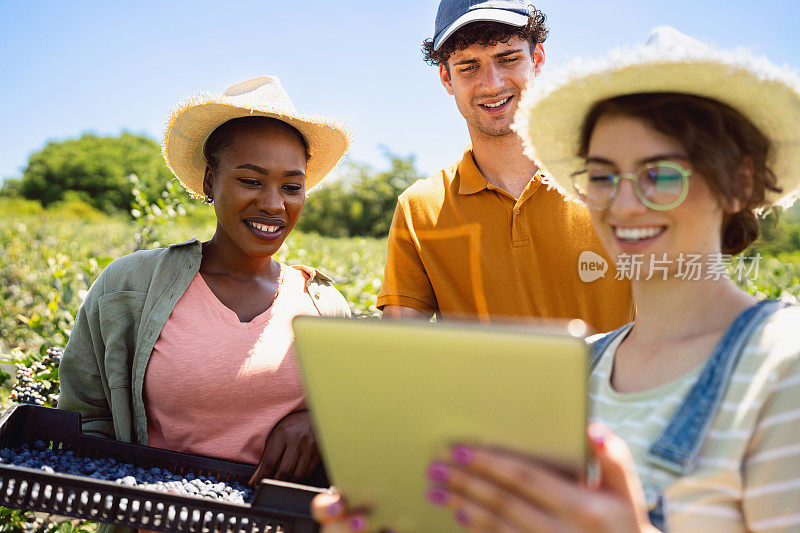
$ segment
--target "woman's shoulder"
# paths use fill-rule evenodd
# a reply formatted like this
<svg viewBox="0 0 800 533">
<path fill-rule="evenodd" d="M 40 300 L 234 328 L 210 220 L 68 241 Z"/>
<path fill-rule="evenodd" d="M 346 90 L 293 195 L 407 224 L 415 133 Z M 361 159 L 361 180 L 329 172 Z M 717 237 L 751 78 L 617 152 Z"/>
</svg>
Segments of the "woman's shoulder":
<svg viewBox="0 0 800 533">
<path fill-rule="evenodd" d="M 800 323 L 800 304 L 796 301 L 786 301 L 786 306 L 774 312 L 765 323 L 765 327 L 769 327 L 776 328 L 781 330 L 792 326 L 796 328 Z"/>
<path fill-rule="evenodd" d="M 800 359 L 800 305 L 791 304 L 774 312 L 752 333 L 748 342 L 748 351 L 754 351 L 759 353 L 759 357 L 769 356 L 780 359 Z"/>
<path fill-rule="evenodd" d="M 143 268 L 147 268 L 148 266 L 157 264 L 166 253 L 169 248 L 157 248 L 146 250 L 138 250 L 134 252 L 118 258 L 113 261 L 107 266 L 105 270 L 114 274 L 123 274 L 132 271 L 139 271 Z"/>
<path fill-rule="evenodd" d="M 195 238 L 168 247 L 145 250 L 139 250 L 114 260 L 105 268 L 98 280 L 104 288 L 103 292 L 125 290 L 146 290 L 160 271 L 178 268 L 192 258 L 199 259 L 201 255 L 200 243 Z"/>
<path fill-rule="evenodd" d="M 321 285 L 326 286 L 334 286 L 335 282 L 332 278 L 316 268 L 304 265 L 289 265 L 293 268 L 303 273 L 307 280 L 307 284 Z"/>
<path fill-rule="evenodd" d="M 761 321 L 747 337 L 741 349 L 741 355 L 736 367 L 737 380 L 754 390 L 759 390 L 766 394 L 774 390 L 776 385 L 788 379 L 792 382 L 800 377 L 800 323 L 800 306 L 791 305 L 775 311 Z"/>
<path fill-rule="evenodd" d="M 109 264 L 105 270 L 114 275 L 127 275 L 133 273 L 142 273 L 159 265 L 170 256 L 175 256 L 184 254 L 196 240 L 191 240 L 166 247 L 144 250 L 139 250 L 116 259 Z"/>
<path fill-rule="evenodd" d="M 351 314 L 349 307 L 343 295 L 336 289 L 334 280 L 330 277 L 319 270 L 315 268 L 304 265 L 291 265 L 291 267 L 301 272 L 306 279 L 306 287 L 311 297 L 321 316 L 326 316 L 349 317 Z"/>
</svg>

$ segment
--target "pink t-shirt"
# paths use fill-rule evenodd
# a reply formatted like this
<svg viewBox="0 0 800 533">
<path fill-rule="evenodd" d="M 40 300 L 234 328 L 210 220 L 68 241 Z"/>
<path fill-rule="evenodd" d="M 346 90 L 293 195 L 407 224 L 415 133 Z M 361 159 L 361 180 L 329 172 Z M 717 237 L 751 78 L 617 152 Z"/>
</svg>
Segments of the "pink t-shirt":
<svg viewBox="0 0 800 533">
<path fill-rule="evenodd" d="M 319 316 L 306 287 L 307 274 L 283 264 L 283 276 L 277 297 L 270 308 L 247 323 L 240 322 L 236 313 L 221 303 L 198 273 L 177 303 L 155 343 L 146 371 L 143 391 L 148 421 L 148 442 L 150 446 L 253 464 L 260 462 L 267 437 L 280 419 L 304 405 L 304 391 L 293 347 L 292 318 L 298 315 Z"/>
</svg>

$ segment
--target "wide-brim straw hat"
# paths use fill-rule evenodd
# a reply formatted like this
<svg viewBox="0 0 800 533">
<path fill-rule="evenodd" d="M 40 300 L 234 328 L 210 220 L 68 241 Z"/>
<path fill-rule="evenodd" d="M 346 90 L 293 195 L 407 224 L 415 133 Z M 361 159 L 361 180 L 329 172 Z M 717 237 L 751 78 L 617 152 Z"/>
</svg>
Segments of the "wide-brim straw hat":
<svg viewBox="0 0 800 533">
<path fill-rule="evenodd" d="M 540 80 L 525 90 L 515 117 L 514 129 L 522 137 L 526 153 L 546 174 L 545 181 L 569 199 L 578 200 L 571 179 L 572 174 L 582 168 L 584 162 L 578 155 L 580 133 L 586 116 L 595 104 L 608 98 L 639 93 L 670 92 L 701 96 L 719 101 L 739 111 L 773 142 L 775 151 L 772 167 L 782 193 L 766 191 L 769 204 L 790 207 L 800 194 L 800 78 L 788 68 L 779 68 L 764 58 L 742 49 L 724 51 L 713 48 L 670 27 L 663 26 L 654 29 L 646 43 L 635 48 L 618 48 L 602 59 L 577 59 L 544 81 Z"/>
<path fill-rule="evenodd" d="M 348 128 L 336 120 L 305 115 L 298 113 L 277 77 L 264 76 L 247 80 L 229 87 L 222 95 L 202 94 L 187 98 L 172 110 L 166 123 L 162 150 L 166 163 L 181 183 L 193 196 L 204 197 L 202 186 L 207 164 L 203 151 L 207 139 L 215 129 L 231 119 L 252 116 L 260 116 L 278 119 L 296 128 L 307 142 L 309 155 L 306 171 L 306 191 L 315 186 L 335 167 L 347 151 L 352 136 Z"/>
</svg>

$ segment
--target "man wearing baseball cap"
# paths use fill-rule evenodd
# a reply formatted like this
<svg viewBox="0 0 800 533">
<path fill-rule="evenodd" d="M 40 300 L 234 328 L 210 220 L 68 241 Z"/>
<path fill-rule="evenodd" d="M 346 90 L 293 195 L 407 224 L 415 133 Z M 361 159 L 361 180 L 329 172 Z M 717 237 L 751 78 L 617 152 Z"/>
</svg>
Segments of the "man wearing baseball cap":
<svg viewBox="0 0 800 533">
<path fill-rule="evenodd" d="M 522 91 L 541 71 L 545 57 L 543 45 L 548 33 L 543 13 L 521 0 L 441 0 L 433 38 L 422 43 L 425 60 L 438 68 L 443 87 L 452 95 L 468 127 L 471 143 L 459 163 L 411 186 L 400 196 L 390 231 L 384 281 L 377 303 L 387 317 L 476 318 L 485 322 L 514 318 L 581 318 L 600 331 L 608 331 L 631 320 L 632 310 L 629 282 L 616 280 L 592 227 L 585 206 L 564 201 L 558 191 L 543 185 L 542 174 L 524 153 L 521 139 L 511 128 Z"/>
</svg>

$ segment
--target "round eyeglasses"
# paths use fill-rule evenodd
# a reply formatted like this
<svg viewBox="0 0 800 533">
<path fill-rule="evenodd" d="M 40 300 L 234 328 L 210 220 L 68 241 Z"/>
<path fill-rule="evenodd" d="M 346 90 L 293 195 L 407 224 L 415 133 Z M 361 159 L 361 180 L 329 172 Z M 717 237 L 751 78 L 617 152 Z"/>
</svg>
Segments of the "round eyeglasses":
<svg viewBox="0 0 800 533">
<path fill-rule="evenodd" d="M 601 210 L 610 207 L 619 191 L 621 180 L 628 179 L 632 180 L 636 197 L 648 208 L 659 211 L 665 211 L 675 208 L 685 200 L 688 192 L 688 181 L 691 171 L 673 161 L 660 161 L 647 164 L 631 174 L 616 174 L 606 165 L 592 163 L 582 170 L 572 175 L 574 189 L 587 206 L 592 209 Z"/>
</svg>

